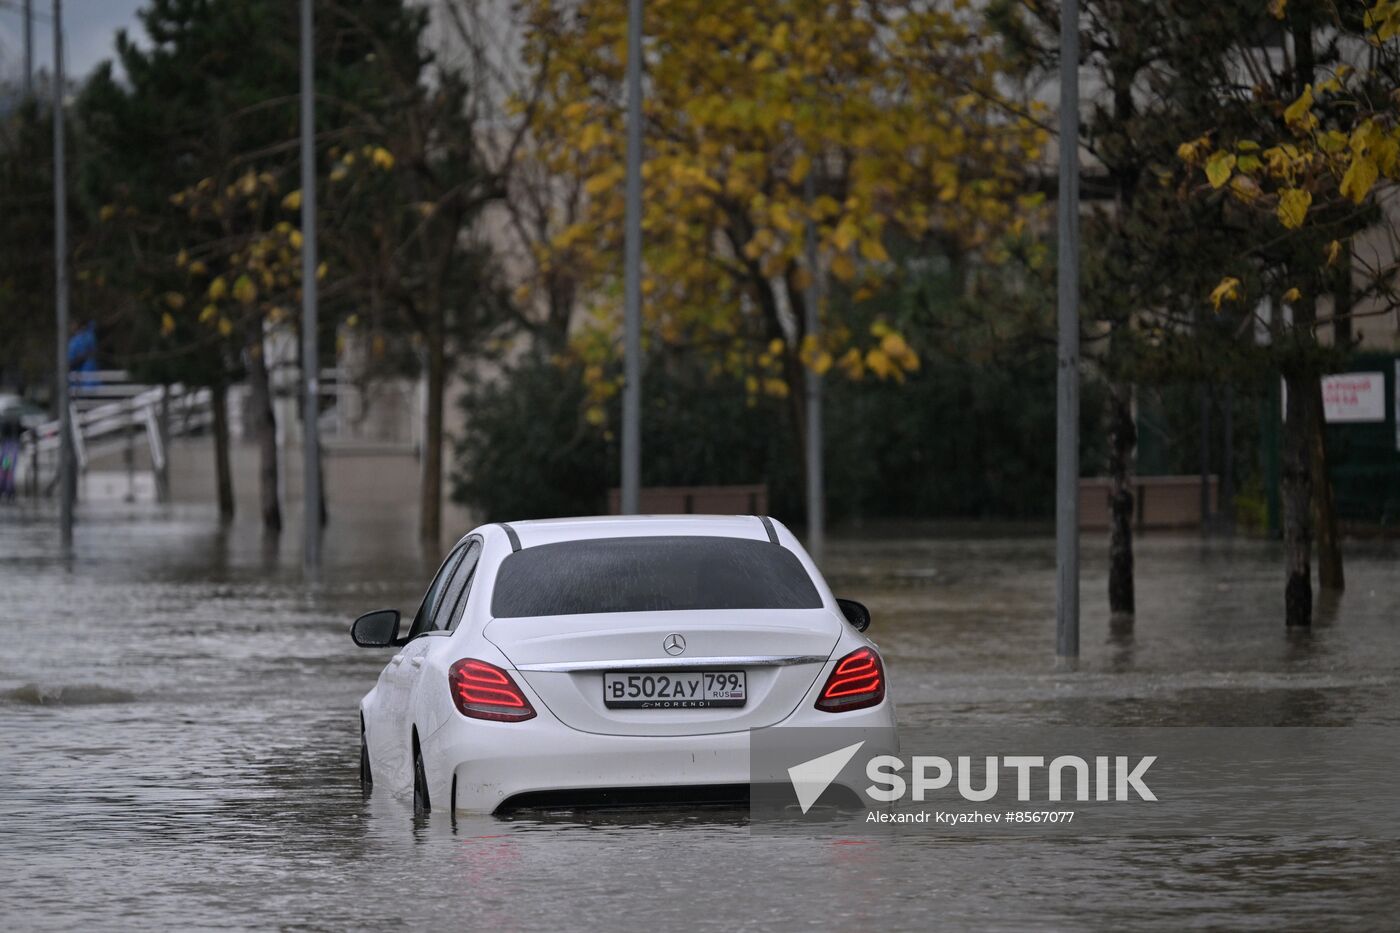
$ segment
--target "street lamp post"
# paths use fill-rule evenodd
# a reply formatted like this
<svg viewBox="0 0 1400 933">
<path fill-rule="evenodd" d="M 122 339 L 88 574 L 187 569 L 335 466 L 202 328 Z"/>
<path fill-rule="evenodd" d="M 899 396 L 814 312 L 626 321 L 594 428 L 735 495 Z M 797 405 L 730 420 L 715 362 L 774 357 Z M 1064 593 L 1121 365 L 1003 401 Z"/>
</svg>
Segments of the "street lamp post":
<svg viewBox="0 0 1400 933">
<path fill-rule="evenodd" d="M 56 319 L 57 405 L 60 424 L 59 467 L 60 521 L 62 543 L 66 547 L 72 545 L 76 488 L 74 439 L 69 396 L 69 361 L 67 349 L 69 325 L 69 295 L 67 262 L 66 165 L 64 117 L 64 68 L 61 0 L 53 0 L 53 26 L 54 60 L 52 89 L 55 285 Z"/>
<path fill-rule="evenodd" d="M 33 99 L 33 0 L 24 0 L 23 11 L 24 76 L 24 97 L 27 102 Z"/>
<path fill-rule="evenodd" d="M 1073 659 L 1079 656 L 1079 546 L 1078 537 L 1079 345 L 1078 302 L 1079 295 L 1078 148 L 1078 0 L 1062 0 L 1060 30 L 1060 103 L 1057 320 L 1058 324 L 1056 518 L 1056 653 L 1061 659 Z"/>
<path fill-rule="evenodd" d="M 303 424 L 304 434 L 303 453 L 304 479 L 303 486 L 304 564 L 309 569 L 315 569 L 320 563 L 321 529 L 320 453 L 318 428 L 319 412 L 319 360 L 317 334 L 317 254 L 314 74 L 312 0 L 301 0 L 300 71 L 301 134 L 300 149 L 301 171 L 302 283 L 302 365 L 304 400 Z"/>
<path fill-rule="evenodd" d="M 621 514 L 637 514 L 640 510 L 641 431 L 640 426 L 641 392 L 641 183 L 642 111 L 641 106 L 642 0 L 628 0 L 627 123 L 625 208 L 624 333 L 624 381 L 621 453 Z"/>
</svg>

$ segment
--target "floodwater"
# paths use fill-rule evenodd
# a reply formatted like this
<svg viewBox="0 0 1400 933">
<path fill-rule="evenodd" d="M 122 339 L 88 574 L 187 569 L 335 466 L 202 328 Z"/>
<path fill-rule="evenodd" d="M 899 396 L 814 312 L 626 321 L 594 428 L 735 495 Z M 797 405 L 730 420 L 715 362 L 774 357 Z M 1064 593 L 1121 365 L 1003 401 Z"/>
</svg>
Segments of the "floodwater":
<svg viewBox="0 0 1400 933">
<path fill-rule="evenodd" d="M 1400 901 L 1400 849 L 1392 842 L 1336 837 L 1323 825 L 1272 838 L 1175 837 L 1021 838 L 911 834 L 847 839 L 751 834 L 743 813 L 719 811 L 415 819 L 407 802 L 358 790 L 356 704 L 387 658 L 351 645 L 347 624 L 361 610 L 415 604 L 434 563 L 413 544 L 411 521 L 336 518 L 319 582 L 303 581 L 294 532 L 268 547 L 253 527 L 220 530 L 203 511 L 114 511 L 87 517 L 67 558 L 47 515 L 0 509 L 0 917 L 7 929 L 94 928 L 731 930 L 809 927 L 870 930 L 947 928 L 1278 929 L 1392 928 Z M 1400 546 L 1362 541 L 1349 546 L 1347 594 L 1321 606 L 1312 632 L 1286 633 L 1281 618 L 1281 556 L 1273 543 L 1150 536 L 1139 541 L 1139 615 L 1134 631 L 1113 630 L 1104 611 L 1104 550 L 1092 537 L 1085 542 L 1083 659 L 1075 672 L 1053 664 L 1053 544 L 1048 536 L 992 536 L 964 528 L 928 535 L 837 537 L 826 562 L 834 590 L 868 603 L 906 725 L 1400 725 Z"/>
</svg>

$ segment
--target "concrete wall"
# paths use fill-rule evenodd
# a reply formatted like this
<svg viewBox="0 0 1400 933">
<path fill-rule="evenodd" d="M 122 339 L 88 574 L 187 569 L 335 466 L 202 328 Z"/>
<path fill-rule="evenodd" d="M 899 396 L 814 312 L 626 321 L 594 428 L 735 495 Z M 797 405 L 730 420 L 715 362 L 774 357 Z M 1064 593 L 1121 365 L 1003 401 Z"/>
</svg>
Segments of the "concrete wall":
<svg viewBox="0 0 1400 933">
<path fill-rule="evenodd" d="M 1197 528 L 1201 526 L 1200 476 L 1154 476 L 1134 478 L 1135 514 L 1134 527 L 1141 529 Z M 1108 499 L 1110 486 L 1109 478 L 1081 478 L 1079 488 L 1079 505 L 1080 525 L 1081 529 L 1105 529 L 1109 527 L 1111 516 Z M 1209 499 L 1212 511 L 1219 510 L 1218 477 L 1210 476 Z"/>
<path fill-rule="evenodd" d="M 329 447 L 324 451 L 323 464 L 327 503 L 332 519 L 338 511 L 353 510 L 359 513 L 417 515 L 420 483 L 420 461 L 416 453 L 400 448 L 365 445 L 358 447 Z M 174 439 L 170 451 L 170 477 L 172 502 L 214 505 L 216 501 L 215 463 L 212 437 L 205 436 Z M 260 501 L 258 448 L 253 443 L 235 441 L 230 449 L 236 510 L 243 515 L 256 515 Z M 285 523 L 300 519 L 302 490 L 302 462 L 298 446 L 282 450 L 281 469 L 281 498 Z M 124 459 L 109 457 L 91 462 L 88 487 L 94 497 L 118 497 L 126 491 Z M 445 499 L 443 517 L 444 539 L 461 535 L 475 524 L 470 513 Z M 135 461 L 138 494 L 151 490 L 149 458 L 138 445 Z"/>
</svg>

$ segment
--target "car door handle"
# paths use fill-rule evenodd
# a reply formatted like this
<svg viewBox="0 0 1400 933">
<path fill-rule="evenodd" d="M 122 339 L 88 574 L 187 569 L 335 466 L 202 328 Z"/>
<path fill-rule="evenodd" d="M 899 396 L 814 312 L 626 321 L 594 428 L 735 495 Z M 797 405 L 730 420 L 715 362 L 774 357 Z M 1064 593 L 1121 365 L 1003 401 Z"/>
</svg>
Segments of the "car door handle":
<svg viewBox="0 0 1400 933">
<path fill-rule="evenodd" d="M 410 664 L 415 668 L 421 668 L 423 663 L 423 659 L 420 655 L 420 657 L 415 657 L 410 660 Z"/>
<path fill-rule="evenodd" d="M 391 658 L 390 664 L 397 666 L 403 662 L 404 658 L 403 654 L 399 654 Z"/>
</svg>

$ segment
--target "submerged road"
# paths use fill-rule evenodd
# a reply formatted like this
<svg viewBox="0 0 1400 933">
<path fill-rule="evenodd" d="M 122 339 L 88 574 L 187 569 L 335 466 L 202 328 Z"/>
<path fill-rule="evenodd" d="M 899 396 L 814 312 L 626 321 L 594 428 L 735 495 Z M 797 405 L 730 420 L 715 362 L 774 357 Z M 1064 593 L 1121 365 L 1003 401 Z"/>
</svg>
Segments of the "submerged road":
<svg viewBox="0 0 1400 933">
<path fill-rule="evenodd" d="M 269 546 L 253 526 L 220 530 L 205 511 L 115 512 L 86 516 L 71 557 L 61 555 L 50 516 L 0 509 L 0 837 L 0 912 L 9 928 L 543 929 L 632 930 L 1058 928 L 1375 929 L 1393 924 L 1400 845 L 1300 826 L 1284 837 L 1214 837 L 1198 826 L 1182 836 L 1043 839 L 926 832 L 850 839 L 753 834 L 743 812 L 709 811 L 414 820 L 409 804 L 378 794 L 363 800 L 357 785 L 356 703 L 388 656 L 353 647 L 346 631 L 353 616 L 370 608 L 415 606 L 436 560 L 417 551 L 411 521 L 336 519 L 327 536 L 321 581 L 303 582 L 295 533 Z M 1085 539 L 1083 658 L 1078 672 L 1054 670 L 1053 539 L 978 535 L 834 537 L 826 570 L 836 592 L 868 603 L 904 725 L 1400 726 L 1400 548 L 1392 541 L 1349 546 L 1346 595 L 1321 602 L 1313 630 L 1288 634 L 1282 623 L 1281 555 L 1273 543 L 1156 535 L 1138 546 L 1140 616 L 1130 632 L 1107 623 L 1101 543 Z"/>
</svg>

